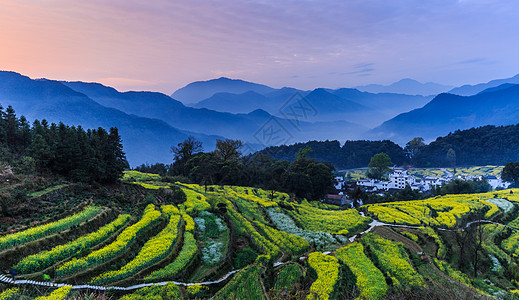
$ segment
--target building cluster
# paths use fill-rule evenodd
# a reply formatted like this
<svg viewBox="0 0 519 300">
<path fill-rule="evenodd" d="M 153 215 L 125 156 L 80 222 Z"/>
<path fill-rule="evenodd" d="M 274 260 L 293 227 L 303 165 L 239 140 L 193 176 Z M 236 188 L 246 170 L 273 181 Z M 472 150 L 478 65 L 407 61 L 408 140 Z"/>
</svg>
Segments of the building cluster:
<svg viewBox="0 0 519 300">
<path fill-rule="evenodd" d="M 455 179 L 467 181 L 472 180 L 486 180 L 493 189 L 500 188 L 508 188 L 511 183 L 504 181 L 499 177 L 490 175 L 486 176 L 456 175 L 455 177 L 451 172 L 446 172 L 446 175 L 442 177 L 427 176 L 423 178 L 416 177 L 408 173 L 407 169 L 399 168 L 393 168 L 388 181 L 371 179 L 362 179 L 352 182 L 346 182 L 344 177 L 336 177 L 335 188 L 340 191 L 337 195 L 333 194 L 329 194 L 320 201 L 331 204 L 349 207 L 354 207 L 354 205 L 362 205 L 362 202 L 356 203 L 343 192 L 349 190 L 353 190 L 358 187 L 369 193 L 382 193 L 404 189 L 408 186 L 412 189 L 425 193 L 429 192 L 434 187 L 438 187 Z"/>
<path fill-rule="evenodd" d="M 447 172 L 447 175 L 443 177 L 437 177 L 427 176 L 421 179 L 410 174 L 404 168 L 393 168 L 393 172 L 389 176 L 389 181 L 370 179 L 361 179 L 356 181 L 357 186 L 363 187 L 366 191 L 375 192 L 404 189 L 406 186 L 410 186 L 414 190 L 418 190 L 422 192 L 429 192 L 433 187 L 437 187 L 456 179 L 467 181 L 476 179 L 481 180 L 486 180 L 491 185 L 492 189 L 501 188 L 506 188 L 511 184 L 508 182 L 502 181 L 501 178 L 494 176 L 481 176 L 461 175 L 453 176 L 453 174 Z M 341 184 L 345 184 L 343 180 Z M 339 183 L 336 187 L 340 186 Z"/>
</svg>

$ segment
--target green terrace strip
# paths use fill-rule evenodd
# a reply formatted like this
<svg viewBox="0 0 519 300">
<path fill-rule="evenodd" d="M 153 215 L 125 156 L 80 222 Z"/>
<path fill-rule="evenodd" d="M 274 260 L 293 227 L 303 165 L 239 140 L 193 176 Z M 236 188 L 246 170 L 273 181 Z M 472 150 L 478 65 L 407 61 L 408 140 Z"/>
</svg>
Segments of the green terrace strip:
<svg viewBox="0 0 519 300">
<path fill-rule="evenodd" d="M 269 217 L 277 228 L 282 231 L 298 236 L 302 237 L 310 243 L 314 244 L 319 250 L 331 244 L 336 244 L 337 240 L 330 234 L 326 232 L 318 231 L 312 231 L 299 228 L 291 218 L 280 211 L 279 212 L 279 208 L 271 207 L 267 209 L 267 213 Z"/>
<path fill-rule="evenodd" d="M 132 181 L 132 180 L 137 182 L 150 181 L 157 181 L 161 179 L 161 176 L 157 174 L 139 172 L 137 171 L 133 171 L 129 170 L 131 171 L 124 171 L 122 180 L 125 181 Z"/>
<path fill-rule="evenodd" d="M 21 274 L 25 274 L 37 272 L 43 270 L 48 267 L 75 254 L 95 246 L 105 240 L 118 230 L 128 223 L 131 219 L 131 215 L 127 214 L 120 214 L 118 218 L 94 232 L 79 238 L 66 244 L 57 246 L 48 251 L 43 251 L 27 257 L 22 260 L 15 266 L 13 268 Z"/>
<path fill-rule="evenodd" d="M 93 279 L 90 283 L 99 285 L 120 280 L 127 278 L 165 258 L 171 251 L 174 245 L 178 235 L 178 229 L 181 218 L 178 209 L 172 205 L 163 206 L 163 211 L 169 218 L 169 223 L 159 234 L 147 241 L 141 249 L 136 257 L 119 270 L 104 273 Z"/>
<path fill-rule="evenodd" d="M 36 298 L 35 300 L 61 300 L 66 299 L 72 288 L 72 286 L 65 286 L 60 288 L 59 288 L 54 291 L 50 294 L 49 295 Z"/>
<path fill-rule="evenodd" d="M 310 246 L 310 245 L 304 238 L 282 231 L 277 230 L 271 227 L 257 221 L 254 222 L 254 223 L 259 232 L 265 236 L 275 244 L 281 248 L 284 252 L 290 255 L 295 255 L 304 253 Z"/>
<path fill-rule="evenodd" d="M 382 273 L 364 253 L 364 249 L 361 243 L 355 242 L 336 251 L 335 255 L 342 263 L 346 264 L 355 276 L 356 278 L 356 284 L 360 292 L 359 299 L 380 299 L 384 298 L 387 292 L 388 286 Z"/>
<path fill-rule="evenodd" d="M 251 223 L 240 214 L 234 210 L 231 202 L 227 200 L 227 212 L 233 224 L 235 225 L 237 232 L 245 235 L 249 235 L 254 243 L 262 252 L 262 253 L 267 254 L 269 260 L 275 259 L 281 255 L 280 248 L 272 243 L 258 232 Z"/>
<path fill-rule="evenodd" d="M 199 239 L 201 239 L 203 243 L 201 248 L 202 256 L 202 262 L 207 265 L 213 265 L 219 263 L 225 256 L 227 249 L 227 242 L 229 234 L 229 229 L 223 220 L 210 212 L 204 211 L 199 213 L 199 217 L 195 218 L 194 220 L 197 226 L 197 231 Z"/>
<path fill-rule="evenodd" d="M 274 287 L 278 292 L 284 289 L 290 289 L 300 280 L 302 276 L 302 272 L 300 267 L 296 263 L 292 263 L 284 266 L 279 273 L 276 280 Z"/>
<path fill-rule="evenodd" d="M 117 256 L 125 251 L 128 245 L 134 241 L 139 233 L 153 225 L 158 220 L 161 215 L 161 213 L 155 209 L 154 204 L 148 204 L 140 221 L 124 230 L 117 238 L 114 242 L 98 250 L 91 253 L 86 257 L 78 259 L 74 259 L 64 264 L 56 270 L 57 277 L 61 277 L 79 272 L 86 269 L 109 260 Z"/>
<path fill-rule="evenodd" d="M 62 184 L 54 186 L 53 186 L 40 191 L 34 192 L 27 195 L 29 198 L 39 197 L 48 193 L 58 190 L 67 186 L 69 185 L 67 184 Z"/>
<path fill-rule="evenodd" d="M 483 241 L 483 247 L 486 252 L 493 255 L 497 257 L 502 261 L 507 262 L 511 262 L 511 257 L 502 249 L 497 245 L 495 243 L 496 236 L 502 234 L 506 227 L 496 224 L 487 224 L 483 226 L 484 233 L 483 236 L 484 240 Z"/>
<path fill-rule="evenodd" d="M 295 219 L 304 229 L 316 231 L 322 231 L 334 234 L 341 234 L 346 235 L 355 233 L 359 231 L 369 223 L 371 219 L 366 217 L 362 217 L 357 210 L 350 209 L 339 211 L 333 211 L 320 209 L 312 206 L 305 200 L 301 204 L 297 204 L 288 202 L 284 202 L 283 204 L 292 208 L 292 210 L 287 210 L 291 217 Z"/>
<path fill-rule="evenodd" d="M 206 202 L 206 197 L 202 194 L 194 191 L 188 188 L 182 187 L 181 187 L 184 192 L 186 195 L 187 199 L 184 204 L 186 208 L 186 212 L 188 213 L 192 213 L 196 211 L 203 211 L 211 208 L 210 204 Z"/>
<path fill-rule="evenodd" d="M 424 286 L 424 280 L 413 267 L 409 261 L 406 253 L 401 243 L 391 241 L 377 236 L 371 233 L 368 233 L 362 236 L 362 242 L 366 248 L 369 248 L 372 252 L 374 257 L 381 268 L 392 281 L 395 286 L 409 287 L 414 286 Z"/>
<path fill-rule="evenodd" d="M 0 294 L 0 300 L 12 300 L 19 299 L 19 288 L 12 288 L 6 290 L 1 293 Z"/>
<path fill-rule="evenodd" d="M 438 268 L 445 273 L 450 277 L 456 281 L 465 285 L 472 287 L 471 281 L 470 280 L 467 275 L 453 268 L 447 263 L 438 259 L 434 258 L 434 261 Z"/>
<path fill-rule="evenodd" d="M 178 255 L 172 263 L 163 268 L 152 273 L 145 278 L 145 281 L 149 282 L 172 278 L 176 275 L 190 263 L 195 256 L 198 250 L 195 239 L 192 233 L 186 231 L 184 234 L 184 241 L 182 249 Z"/>
<path fill-rule="evenodd" d="M 71 216 L 61 219 L 57 221 L 36 227 L 31 228 L 17 233 L 7 235 L 0 238 L 0 251 L 38 239 L 54 233 L 60 232 L 74 225 L 77 225 L 84 221 L 89 219 L 100 212 L 103 208 L 96 206 L 87 206 L 84 210 Z"/>
<path fill-rule="evenodd" d="M 318 277 L 316 281 L 311 285 L 309 293 L 306 299 L 314 299 L 325 300 L 329 299 L 333 292 L 335 285 L 339 278 L 339 267 L 340 265 L 335 257 L 318 252 L 314 252 L 309 254 L 308 258 L 308 262 L 310 266 L 316 271 Z"/>
<path fill-rule="evenodd" d="M 258 261 L 237 273 L 234 278 L 219 291 L 212 299 L 220 300 L 237 299 L 265 299 L 262 289 L 260 280 L 262 272 L 262 266 Z"/>
<path fill-rule="evenodd" d="M 420 227 L 419 230 L 420 231 L 424 234 L 433 238 L 435 242 L 438 246 L 437 255 L 438 258 L 443 259 L 446 257 L 447 253 L 447 248 L 443 242 L 442 240 L 434 229 L 430 227 Z"/>
<path fill-rule="evenodd" d="M 169 284 L 158 286 L 151 286 L 142 288 L 135 292 L 131 294 L 123 296 L 120 300 L 143 300 L 147 299 L 154 300 L 164 299 L 173 300 L 182 299 L 181 291 L 178 286 L 173 283 L 167 283 Z"/>
</svg>

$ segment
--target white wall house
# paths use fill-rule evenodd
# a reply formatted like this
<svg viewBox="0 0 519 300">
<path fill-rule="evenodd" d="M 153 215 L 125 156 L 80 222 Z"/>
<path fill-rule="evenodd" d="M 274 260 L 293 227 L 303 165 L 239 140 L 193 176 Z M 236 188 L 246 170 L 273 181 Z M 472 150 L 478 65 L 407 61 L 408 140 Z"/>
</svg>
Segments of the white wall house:
<svg viewBox="0 0 519 300">
<path fill-rule="evenodd" d="M 500 177 L 492 176 L 487 176 L 486 179 L 488 183 L 492 186 L 492 189 L 501 188 L 507 188 L 512 184 L 509 182 L 503 181 Z"/>
<path fill-rule="evenodd" d="M 373 191 L 387 191 L 391 189 L 403 189 L 408 185 L 414 190 L 419 190 L 423 192 L 430 191 L 433 187 L 437 187 L 449 182 L 454 179 L 452 176 L 439 178 L 428 176 L 422 179 L 417 178 L 412 175 L 408 174 L 406 169 L 400 168 L 393 168 L 393 172 L 389 176 L 389 181 L 383 181 L 371 179 L 361 179 L 357 181 L 357 185 L 369 188 Z M 508 188 L 511 183 L 502 181 L 501 178 L 494 176 L 488 176 L 484 178 L 481 176 L 474 176 L 460 175 L 455 178 L 461 180 L 486 179 L 493 189 L 500 188 Z"/>
</svg>

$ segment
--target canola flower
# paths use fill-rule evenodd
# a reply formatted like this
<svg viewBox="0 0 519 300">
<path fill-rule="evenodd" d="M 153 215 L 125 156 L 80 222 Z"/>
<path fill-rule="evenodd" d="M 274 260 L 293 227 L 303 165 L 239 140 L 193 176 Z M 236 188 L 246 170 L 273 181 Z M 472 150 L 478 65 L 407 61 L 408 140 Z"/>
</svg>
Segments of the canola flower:
<svg viewBox="0 0 519 300">
<path fill-rule="evenodd" d="M 178 286 L 173 283 L 169 283 L 165 285 L 158 285 L 146 287 L 142 288 L 131 294 L 123 296 L 120 300 L 178 300 L 182 299 L 182 295 L 180 290 Z"/>
<path fill-rule="evenodd" d="M 172 278 L 175 276 L 190 263 L 195 256 L 198 250 L 195 239 L 192 233 L 186 231 L 184 234 L 184 243 L 180 252 L 173 262 L 165 267 L 152 273 L 146 277 L 145 276 L 145 281 L 149 282 Z"/>
<path fill-rule="evenodd" d="M 391 241 L 377 236 L 371 233 L 364 234 L 361 240 L 365 247 L 369 247 L 378 263 L 389 278 L 390 277 L 395 286 L 411 287 L 412 286 L 424 286 L 425 284 L 422 277 L 413 267 L 411 263 L 410 263 L 401 243 Z"/>
<path fill-rule="evenodd" d="M 91 218 L 100 212 L 103 208 L 96 206 L 87 206 L 80 212 L 68 217 L 43 225 L 35 227 L 19 232 L 0 237 L 0 251 L 35 240 L 54 233 L 62 231 Z"/>
<path fill-rule="evenodd" d="M 49 267 L 58 262 L 79 252 L 92 247 L 103 241 L 130 221 L 131 216 L 127 214 L 123 214 L 110 223 L 100 228 L 96 231 L 65 244 L 57 246 L 47 251 L 43 251 L 25 258 L 16 265 L 13 268 L 22 274 L 37 272 Z"/>
<path fill-rule="evenodd" d="M 122 180 L 125 181 L 131 181 L 132 179 L 138 182 L 151 181 L 157 181 L 161 179 L 161 176 L 157 174 L 140 172 L 138 171 L 130 170 L 128 171 L 123 171 L 123 176 Z"/>
<path fill-rule="evenodd" d="M 210 204 L 206 201 L 206 197 L 202 194 L 188 188 L 181 186 L 181 188 L 184 192 L 186 195 L 187 199 L 184 204 L 186 209 L 186 213 L 190 214 L 197 211 L 202 211 L 207 210 L 211 208 Z"/>
<path fill-rule="evenodd" d="M 277 230 L 269 226 L 255 220 L 254 224 L 261 234 L 266 237 L 275 244 L 279 247 L 286 253 L 290 255 L 303 254 L 311 245 L 303 238 L 283 231 Z"/>
<path fill-rule="evenodd" d="M 269 217 L 277 228 L 282 231 L 298 236 L 302 237 L 310 243 L 314 244 L 319 250 L 331 244 L 336 244 L 337 240 L 330 234 L 326 232 L 317 231 L 313 231 L 302 229 L 296 226 L 295 222 L 288 216 L 278 210 L 279 208 L 272 207 L 267 209 L 267 213 Z"/>
<path fill-rule="evenodd" d="M 187 287 L 187 290 L 190 295 L 195 296 L 200 293 L 205 291 L 208 290 L 208 287 L 200 284 L 195 284 Z"/>
<path fill-rule="evenodd" d="M 306 299 L 314 299 L 325 300 L 329 299 L 334 289 L 335 284 L 339 278 L 339 269 L 340 265 L 335 257 L 318 252 L 311 252 L 308 257 L 308 262 L 310 266 L 317 272 L 318 279 L 311 285 L 309 293 Z"/>
<path fill-rule="evenodd" d="M 149 204 L 145 209 L 142 218 L 135 224 L 127 228 L 120 234 L 119 234 L 114 242 L 98 250 L 91 253 L 87 256 L 79 259 L 74 259 L 60 266 L 56 271 L 56 276 L 61 277 L 75 273 L 88 268 L 105 262 L 115 257 L 126 250 L 127 246 L 133 242 L 139 234 L 157 222 L 162 213 L 156 210 L 153 204 Z"/>
<path fill-rule="evenodd" d="M 440 226 L 444 228 L 453 228 L 461 223 L 468 216 L 473 213 L 486 209 L 485 218 L 490 219 L 500 212 L 498 206 L 493 203 L 485 201 L 484 199 L 489 199 L 502 192 L 502 190 L 497 193 L 463 194 L 439 196 L 423 200 L 406 201 L 395 203 L 388 203 L 372 204 L 364 206 L 367 212 L 371 213 L 379 220 L 383 222 L 390 223 L 413 225 L 419 225 L 424 224 L 434 226 Z M 519 196 L 515 199 L 519 200 Z"/>
<path fill-rule="evenodd" d="M 263 253 L 267 255 L 269 260 L 279 257 L 281 255 L 280 248 L 267 239 L 256 230 L 253 225 L 240 214 L 235 211 L 230 201 L 227 201 L 227 213 L 229 216 L 237 231 L 237 232 L 249 235 L 254 243 Z"/>
<path fill-rule="evenodd" d="M 72 286 L 65 286 L 55 290 L 50 294 L 49 295 L 36 298 L 35 300 L 61 300 L 66 299 L 66 298 L 72 289 Z"/>
<path fill-rule="evenodd" d="M 345 235 L 352 234 L 359 231 L 372 220 L 366 217 L 362 217 L 357 210 L 352 209 L 348 210 L 333 211 L 320 209 L 313 206 L 308 203 L 297 204 L 288 202 L 284 202 L 284 205 L 292 207 L 293 210 L 287 210 L 291 217 L 298 221 L 304 229 L 315 231 L 322 231 L 334 234 L 341 234 Z"/>
<path fill-rule="evenodd" d="M 355 276 L 356 278 L 356 284 L 360 292 L 359 299 L 383 299 L 387 292 L 388 286 L 382 273 L 364 253 L 364 249 L 362 244 L 355 242 L 337 250 L 334 255 L 343 263 L 346 264 Z"/>
<path fill-rule="evenodd" d="M 163 207 L 164 212 L 169 218 L 169 222 L 165 228 L 158 234 L 146 242 L 135 258 L 122 267 L 121 269 L 104 273 L 92 279 L 91 283 L 98 285 L 104 284 L 127 278 L 133 275 L 147 267 L 150 266 L 164 258 L 169 254 L 175 243 L 178 233 L 178 228 L 181 218 L 174 206 L 171 205 Z"/>
<path fill-rule="evenodd" d="M 260 279 L 263 269 L 260 263 L 258 261 L 253 264 L 246 267 L 237 273 L 230 282 L 226 284 L 223 288 L 218 291 L 212 299 L 218 300 L 239 299 L 265 299 L 261 286 Z"/>
<path fill-rule="evenodd" d="M 14 300 L 19 298 L 19 288 L 10 288 L 12 289 L 8 289 L 0 293 L 0 300 Z"/>
</svg>

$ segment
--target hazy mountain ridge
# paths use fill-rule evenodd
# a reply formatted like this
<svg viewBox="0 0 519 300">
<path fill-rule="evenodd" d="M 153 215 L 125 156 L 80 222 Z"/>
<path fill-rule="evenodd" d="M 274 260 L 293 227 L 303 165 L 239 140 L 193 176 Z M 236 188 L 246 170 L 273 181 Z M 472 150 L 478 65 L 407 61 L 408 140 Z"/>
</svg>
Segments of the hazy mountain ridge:
<svg viewBox="0 0 519 300">
<path fill-rule="evenodd" d="M 519 74 L 518 74 L 510 78 L 493 80 L 486 83 L 482 83 L 474 85 L 464 85 L 460 87 L 455 88 L 449 91 L 449 93 L 464 96 L 468 96 L 475 95 L 481 92 L 490 88 L 497 87 L 503 84 L 510 83 L 515 84 L 519 84 Z"/>
<path fill-rule="evenodd" d="M 57 81 L 43 79 L 37 80 L 12 72 L 0 72 L 0 104 L 5 107 L 12 105 L 18 116 L 23 115 L 31 122 L 37 119 L 45 119 L 50 122 L 62 122 L 68 125 L 80 125 L 85 128 L 92 128 L 103 127 L 107 129 L 113 126 L 118 127 L 129 162 L 133 165 L 145 162 L 169 161 L 173 158 L 169 152 L 169 147 L 183 140 L 189 136 L 193 135 L 206 143 L 208 147 L 214 146 L 216 137 L 211 137 L 207 135 L 180 130 L 171 126 L 160 120 L 131 115 L 116 109 L 103 106 L 83 94 L 72 89 Z"/>
<path fill-rule="evenodd" d="M 487 125 L 509 125 L 519 123 L 519 85 L 514 85 L 503 89 L 492 90 L 472 96 L 460 96 L 446 93 L 438 95 L 424 107 L 401 114 L 367 133 L 370 138 L 377 138 L 386 137 L 402 144 L 417 136 L 425 137 L 426 141 L 459 129 L 465 129 Z"/>
<path fill-rule="evenodd" d="M 268 138 L 259 138 L 262 129 L 267 125 L 273 125 L 280 130 L 280 135 L 284 138 L 281 140 L 301 141 L 318 138 L 358 138 L 360 133 L 364 132 L 367 128 L 351 122 L 341 120 L 339 121 L 329 120 L 325 122 L 310 118 L 301 118 L 295 120 L 281 116 L 276 117 L 263 110 L 246 113 L 233 114 L 228 112 L 219 112 L 204 108 L 196 108 L 185 106 L 180 102 L 164 94 L 152 92 L 118 92 L 106 86 L 104 93 L 99 84 L 93 84 L 78 82 L 70 83 L 64 83 L 84 93 L 104 106 L 113 107 L 127 113 L 161 120 L 176 128 L 213 135 L 224 136 L 230 138 L 243 140 L 257 151 L 263 144 L 267 147 L 272 140 Z M 250 94 L 260 95 L 253 92 L 246 92 Z"/>
<path fill-rule="evenodd" d="M 216 136 L 243 140 L 248 146 L 247 151 L 257 150 L 265 146 L 314 140 L 390 139 L 403 145 L 415 136 L 422 136 L 428 141 L 455 130 L 487 125 L 505 125 L 514 124 L 519 120 L 518 87 L 509 83 L 485 90 L 474 96 L 466 97 L 449 94 L 440 94 L 430 101 L 431 97 L 386 93 L 373 94 L 349 88 L 333 89 L 320 88 L 310 91 L 303 91 L 291 88 L 275 89 L 238 80 L 218 79 L 213 81 L 234 85 L 261 87 L 265 94 L 250 90 L 240 94 L 226 93 L 217 94 L 201 102 L 220 101 L 223 110 L 241 106 L 246 113 L 219 112 L 210 109 L 189 107 L 165 94 L 154 92 L 120 92 L 113 88 L 97 83 L 73 82 L 61 82 L 44 79 L 34 80 L 13 72 L 0 72 L 0 101 L 3 106 L 13 105 L 19 115 L 24 115 L 30 120 L 46 118 L 50 121 L 82 126 L 88 128 L 118 126 L 131 163 L 171 161 L 169 147 L 192 135 L 202 140 L 206 149 L 212 149 Z M 305 111 L 297 111 L 297 101 L 309 105 Z M 266 135 L 269 130 L 280 135 L 276 137 Z M 382 121 L 386 122 L 371 130 L 367 130 Z M 210 85 L 212 81 L 196 83 Z M 388 116 L 396 116 L 388 120 Z"/>
<path fill-rule="evenodd" d="M 306 91 L 290 88 L 282 88 L 266 94 L 260 94 L 251 90 L 240 94 L 235 94 L 228 91 L 217 93 L 191 106 L 198 108 L 206 108 L 223 112 L 240 113 L 247 113 L 258 108 L 280 117 L 284 116 L 282 110 L 291 100 L 304 97 L 315 113 L 310 121 L 347 121 L 360 124 L 367 127 L 371 127 L 405 111 L 422 106 L 428 102 L 433 97 L 426 97 L 418 95 L 410 95 L 386 93 L 375 94 L 360 91 L 356 89 L 344 88 L 335 90 L 331 89 L 319 88 L 310 91 Z M 210 80 L 203 83 L 208 90 L 212 84 Z"/>
<path fill-rule="evenodd" d="M 434 95 L 449 91 L 453 86 L 444 85 L 432 82 L 422 83 L 412 79 L 406 78 L 389 85 L 372 84 L 360 86 L 357 86 L 356 89 L 366 92 L 375 93 L 394 93 L 398 94 L 419 95 L 425 96 Z"/>
<path fill-rule="evenodd" d="M 172 94 L 172 98 L 178 99 L 185 104 L 190 104 L 198 102 L 208 98 L 217 93 L 224 92 L 239 94 L 251 91 L 261 94 L 272 92 L 274 89 L 265 85 L 245 81 L 238 79 L 233 79 L 222 77 L 221 78 L 204 81 L 199 81 L 193 82 L 179 89 Z"/>
</svg>

